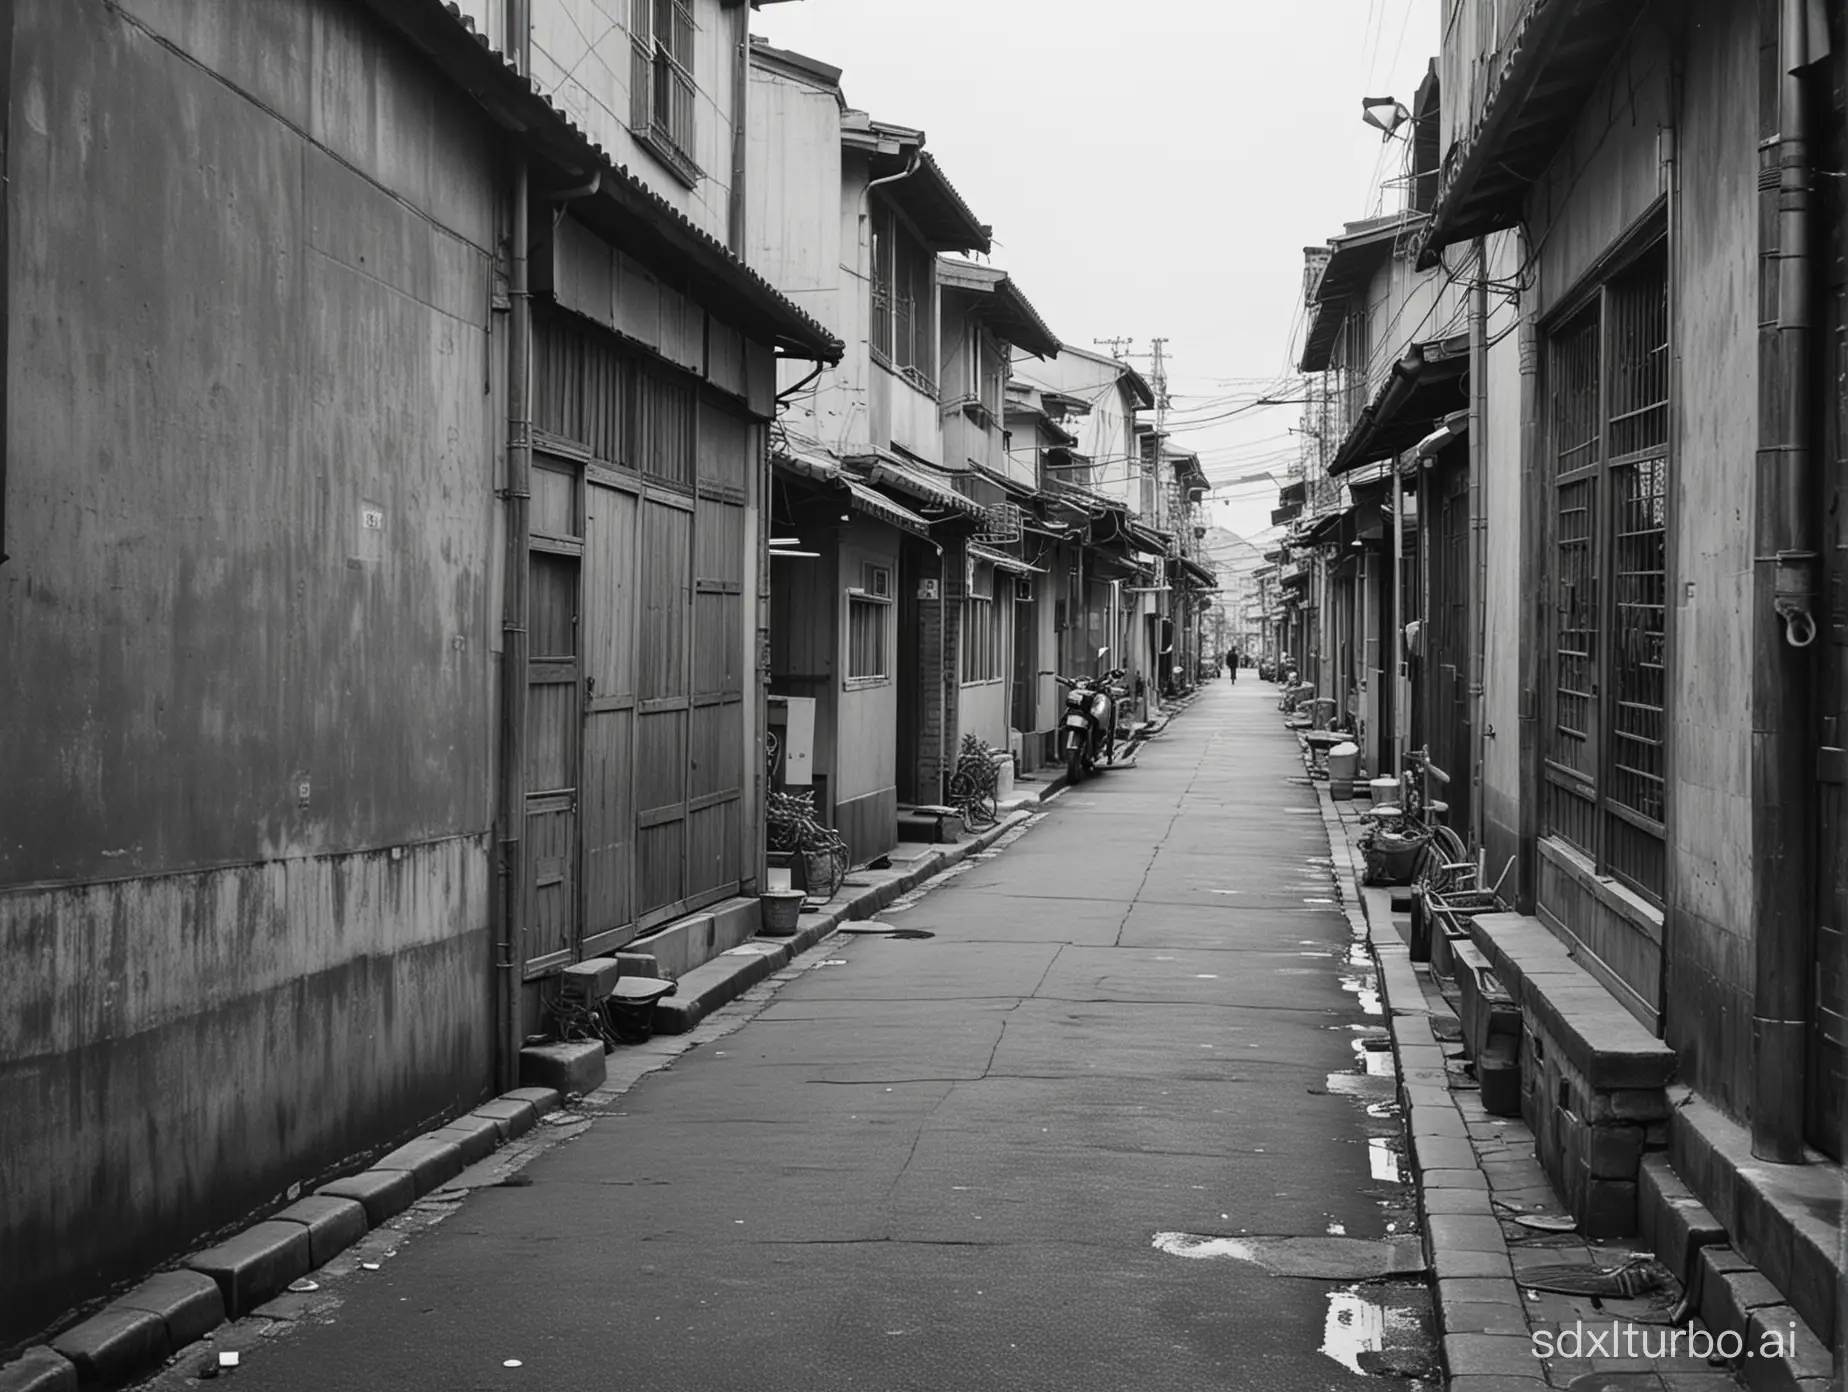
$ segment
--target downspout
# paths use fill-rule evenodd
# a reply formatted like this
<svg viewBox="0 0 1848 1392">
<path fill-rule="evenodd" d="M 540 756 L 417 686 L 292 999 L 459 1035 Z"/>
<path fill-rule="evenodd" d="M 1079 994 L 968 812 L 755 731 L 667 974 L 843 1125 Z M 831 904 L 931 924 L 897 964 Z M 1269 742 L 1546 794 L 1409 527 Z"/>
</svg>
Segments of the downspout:
<svg viewBox="0 0 1848 1392">
<path fill-rule="evenodd" d="M 8 191 L 10 187 L 10 129 L 12 52 L 16 10 L 14 0 L 0 0 L 0 364 L 9 363 L 10 285 L 8 236 Z M 6 538 L 7 462 L 10 451 L 7 446 L 7 390 L 4 372 L 0 372 L 0 566 L 7 561 Z"/>
<path fill-rule="evenodd" d="M 750 5 L 740 0 L 735 9 L 737 32 L 733 89 L 731 186 L 728 205 L 728 246 L 735 257 L 746 260 L 747 174 L 747 148 L 746 143 L 750 56 Z"/>
<path fill-rule="evenodd" d="M 1547 512 L 1540 455 L 1542 446 L 1538 332 L 1533 312 L 1524 301 L 1517 306 L 1520 383 L 1520 607 L 1519 791 L 1516 906 L 1521 913 L 1533 914 L 1537 899 L 1537 872 L 1541 778 L 1541 686 L 1547 640 L 1547 588 L 1543 583 L 1542 558 Z M 1532 239 L 1523 228 L 1521 246 L 1523 264 L 1533 256 Z"/>
<path fill-rule="evenodd" d="M 1489 454 L 1485 437 L 1487 410 L 1487 357 L 1488 277 L 1486 238 L 1475 239 L 1476 271 L 1472 292 L 1469 418 L 1470 528 L 1472 625 L 1470 663 L 1471 736 L 1470 823 L 1468 844 L 1476 849 L 1479 865 L 1485 844 L 1484 792 L 1487 737 L 1484 718 L 1487 591 L 1487 558 L 1486 471 Z"/>
<path fill-rule="evenodd" d="M 523 1036 L 520 997 L 525 941 L 524 788 L 528 642 L 527 615 L 529 567 L 531 312 L 529 264 L 529 168 L 523 152 L 514 158 L 509 259 L 508 432 L 504 501 L 505 551 L 503 599 L 498 802 L 499 878 L 498 987 L 500 1038 L 497 1060 L 498 1087 L 503 1092 L 518 1086 L 519 1054 Z M 530 0 L 508 0 L 509 46 L 522 76 L 530 72 Z"/>
<path fill-rule="evenodd" d="M 1755 561 L 1753 804 L 1754 942 L 1752 1155 L 1785 1165 L 1803 1163 L 1810 936 L 1812 801 L 1810 690 L 1814 678 L 1815 494 L 1810 436 L 1811 250 L 1812 191 L 1801 72 L 1808 65 L 1807 7 L 1803 0 L 1779 0 L 1776 244 L 1764 250 L 1775 264 L 1775 338 L 1761 337 L 1761 416 Z"/>
</svg>

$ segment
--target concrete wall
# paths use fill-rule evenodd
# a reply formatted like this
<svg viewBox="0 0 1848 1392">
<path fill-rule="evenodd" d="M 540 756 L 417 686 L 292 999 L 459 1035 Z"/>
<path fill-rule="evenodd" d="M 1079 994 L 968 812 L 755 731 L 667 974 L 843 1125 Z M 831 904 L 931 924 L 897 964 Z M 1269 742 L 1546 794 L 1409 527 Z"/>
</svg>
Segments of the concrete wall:
<svg viewBox="0 0 1848 1392">
<path fill-rule="evenodd" d="M 485 393 L 495 170 L 484 133 L 428 72 L 380 34 L 362 9 L 329 2 L 197 7 L 177 0 L 20 0 L 15 37 L 8 440 L 12 557 L 0 577 L 0 765 L 9 771 L 0 829 L 0 1108 L 9 1138 L 0 1156 L 0 1347 L 30 1336 L 102 1286 L 128 1278 L 349 1160 L 480 1096 L 488 1080 L 493 397 Z"/>
<path fill-rule="evenodd" d="M 1750 827 L 1752 515 L 1751 469 L 1758 428 L 1756 141 L 1756 24 L 1749 7 L 1705 0 L 1688 24 L 1686 92 L 1679 114 L 1681 192 L 1676 210 L 1675 290 L 1679 323 L 1678 452 L 1674 470 L 1671 609 L 1670 910 L 1667 1038 L 1681 1056 L 1683 1076 L 1735 1117 L 1749 1114 L 1751 926 L 1754 875 L 1775 871 L 1752 865 Z"/>
</svg>

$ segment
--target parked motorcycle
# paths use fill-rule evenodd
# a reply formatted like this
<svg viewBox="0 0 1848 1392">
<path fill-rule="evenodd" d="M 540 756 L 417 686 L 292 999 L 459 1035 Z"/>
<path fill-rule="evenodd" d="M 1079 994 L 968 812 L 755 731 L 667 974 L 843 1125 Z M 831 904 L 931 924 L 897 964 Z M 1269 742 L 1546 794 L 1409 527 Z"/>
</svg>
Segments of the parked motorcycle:
<svg viewBox="0 0 1848 1392">
<path fill-rule="evenodd" d="M 1121 682 L 1126 673 L 1121 669 L 1113 669 L 1098 677 L 1069 678 L 1055 675 L 1054 682 L 1067 689 L 1061 737 L 1069 784 L 1075 784 L 1095 769 L 1098 762 L 1114 763 L 1122 707 L 1128 703 L 1129 691 Z"/>
</svg>

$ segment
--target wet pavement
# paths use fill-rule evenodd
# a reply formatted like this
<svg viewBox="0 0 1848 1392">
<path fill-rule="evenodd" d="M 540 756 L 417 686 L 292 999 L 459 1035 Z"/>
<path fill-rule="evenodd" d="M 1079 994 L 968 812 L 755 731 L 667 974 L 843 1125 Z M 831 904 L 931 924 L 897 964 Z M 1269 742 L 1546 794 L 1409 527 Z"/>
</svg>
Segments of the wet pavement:
<svg viewBox="0 0 1848 1392">
<path fill-rule="evenodd" d="M 507 1184 L 420 1203 L 288 1319 L 242 1321 L 217 1340 L 243 1352 L 234 1380 L 253 1389 L 635 1387 L 705 1389 L 1115 1389 L 1131 1387 L 1313 1389 L 1439 1381 L 1376 978 L 1337 901 L 1320 807 L 1268 685 L 1213 685 L 1127 768 L 1107 771 L 1058 797 L 1005 849 L 983 854 L 881 916 L 903 934 L 837 934 L 728 1012 L 699 1045 L 578 1121 Z M 157 1384 L 182 1387 L 204 1357 L 196 1348 Z"/>
</svg>

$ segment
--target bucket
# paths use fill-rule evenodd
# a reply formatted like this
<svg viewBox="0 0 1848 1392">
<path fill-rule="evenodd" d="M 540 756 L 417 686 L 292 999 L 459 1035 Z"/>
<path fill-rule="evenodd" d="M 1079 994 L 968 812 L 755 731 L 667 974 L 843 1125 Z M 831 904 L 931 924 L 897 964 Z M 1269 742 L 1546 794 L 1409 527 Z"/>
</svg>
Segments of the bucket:
<svg viewBox="0 0 1848 1392">
<path fill-rule="evenodd" d="M 1398 780 L 1390 777 L 1373 778 L 1368 784 L 1371 801 L 1375 807 L 1390 804 L 1397 805 L 1400 790 Z"/>
<path fill-rule="evenodd" d="M 1344 742 L 1331 747 L 1327 754 L 1327 763 L 1330 779 L 1352 782 L 1358 770 L 1358 746 L 1351 742 Z"/>
<path fill-rule="evenodd" d="M 800 913 L 807 895 L 801 890 L 771 890 L 760 895 L 761 921 L 759 933 L 766 936 L 790 936 L 797 931 Z"/>
</svg>

